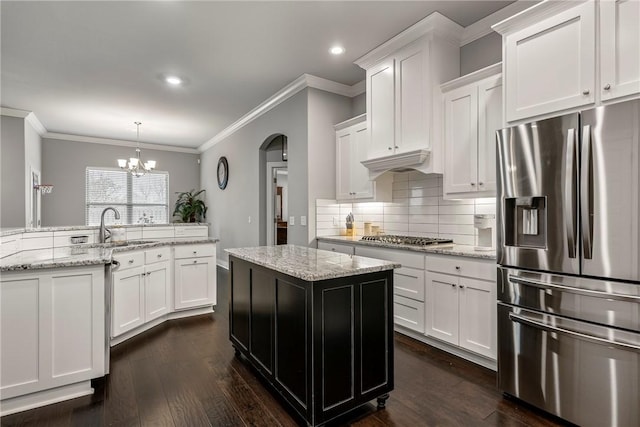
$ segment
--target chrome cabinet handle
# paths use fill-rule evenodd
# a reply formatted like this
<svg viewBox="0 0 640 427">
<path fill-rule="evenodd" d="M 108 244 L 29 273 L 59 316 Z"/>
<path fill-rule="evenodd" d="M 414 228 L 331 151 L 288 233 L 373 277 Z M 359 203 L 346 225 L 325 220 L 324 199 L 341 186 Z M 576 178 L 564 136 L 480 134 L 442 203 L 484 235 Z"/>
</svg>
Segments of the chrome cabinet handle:
<svg viewBox="0 0 640 427">
<path fill-rule="evenodd" d="M 396 149 L 400 148 L 396 145 L 395 148 Z"/>
<path fill-rule="evenodd" d="M 197 254 L 197 251 L 193 251 L 193 254 Z"/>
<path fill-rule="evenodd" d="M 567 134 L 567 153 L 565 165 L 566 175 L 565 186 L 564 190 L 565 194 L 564 199 L 564 219 L 567 236 L 567 240 L 568 254 L 569 258 L 576 258 L 576 240 L 577 228 L 576 211 L 577 207 L 576 196 L 577 179 L 576 174 L 576 157 L 575 129 L 570 128 Z"/>
<path fill-rule="evenodd" d="M 606 84 L 603 89 L 605 90 L 609 90 L 611 89 L 611 85 L 610 84 Z"/>
<path fill-rule="evenodd" d="M 460 271 L 461 269 L 461 267 L 459 266 L 455 266 L 456 271 Z"/>
<path fill-rule="evenodd" d="M 392 150 L 392 147 L 388 147 L 388 150 Z"/>
<path fill-rule="evenodd" d="M 481 186 L 485 184 L 483 182 L 479 182 L 478 185 Z"/>
<path fill-rule="evenodd" d="M 162 254 L 158 254 L 157 257 L 160 258 L 162 257 Z"/>
<path fill-rule="evenodd" d="M 135 260 L 131 259 L 127 262 L 130 264 L 134 263 L 134 261 Z"/>
<path fill-rule="evenodd" d="M 578 339 L 604 345 L 612 346 L 624 349 L 640 350 L 640 346 L 636 346 L 631 344 L 625 343 L 597 337 L 590 335 L 549 325 L 514 313 L 509 313 L 509 320 L 550 332 L 560 333 L 574 337 Z"/>
<path fill-rule="evenodd" d="M 583 255 L 585 259 L 592 259 L 593 255 L 593 189 L 592 185 L 593 175 L 593 170 L 591 146 L 591 125 L 584 125 L 582 132 L 582 150 L 581 165 L 582 165 L 580 182 L 581 200 L 581 216 L 583 249 Z"/>
<path fill-rule="evenodd" d="M 582 92 L 583 95 L 588 95 L 590 94 L 590 90 L 588 89 L 584 89 Z"/>
<path fill-rule="evenodd" d="M 456 286 L 455 284 L 451 284 L 452 288 L 454 288 L 455 290 Z"/>
<path fill-rule="evenodd" d="M 197 263 L 197 260 L 194 260 L 193 262 L 194 264 Z"/>
<path fill-rule="evenodd" d="M 472 187 L 476 185 L 473 181 L 472 183 L 469 184 L 472 186 Z"/>
<path fill-rule="evenodd" d="M 465 288 L 464 287 L 464 285 L 460 284 L 459 287 L 461 289 Z"/>
</svg>

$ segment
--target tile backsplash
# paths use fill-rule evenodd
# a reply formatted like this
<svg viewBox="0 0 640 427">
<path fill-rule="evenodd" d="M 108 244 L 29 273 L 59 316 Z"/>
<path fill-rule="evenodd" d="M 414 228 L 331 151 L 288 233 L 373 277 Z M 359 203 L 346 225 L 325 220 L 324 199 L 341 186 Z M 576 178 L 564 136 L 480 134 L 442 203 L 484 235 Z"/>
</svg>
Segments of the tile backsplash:
<svg viewBox="0 0 640 427">
<path fill-rule="evenodd" d="M 427 175 L 417 172 L 394 173 L 393 183 L 392 202 L 368 202 L 338 203 L 334 200 L 316 200 L 316 227 L 318 236 L 339 235 L 345 231 L 345 218 L 351 211 L 355 218 L 357 235 L 364 235 L 364 222 L 369 222 L 380 227 L 386 234 L 395 234 L 447 238 L 452 238 L 456 244 L 476 245 L 477 230 L 473 227 L 474 214 L 496 214 L 495 198 L 452 200 L 443 199 L 443 181 L 441 175 Z"/>
</svg>

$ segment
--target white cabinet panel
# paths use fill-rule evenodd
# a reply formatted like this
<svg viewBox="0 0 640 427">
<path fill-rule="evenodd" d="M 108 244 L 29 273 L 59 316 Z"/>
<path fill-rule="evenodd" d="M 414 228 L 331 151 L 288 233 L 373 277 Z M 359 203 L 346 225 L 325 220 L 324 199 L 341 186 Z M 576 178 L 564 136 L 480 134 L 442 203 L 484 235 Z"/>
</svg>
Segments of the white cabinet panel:
<svg viewBox="0 0 640 427">
<path fill-rule="evenodd" d="M 36 279 L 3 281 L 0 290 L 0 349 L 2 357 L 0 359 L 0 387 L 3 397 L 7 397 L 7 391 L 13 387 L 38 382 L 39 378 L 39 329 L 41 321 L 39 306 L 39 281 Z"/>
<path fill-rule="evenodd" d="M 444 193 L 461 193 L 475 191 L 477 180 L 478 122 L 478 92 L 475 84 L 459 88 L 445 95 L 445 160 Z"/>
<path fill-rule="evenodd" d="M 375 183 L 369 179 L 369 170 L 360 162 L 367 159 L 369 142 L 367 130 L 366 122 L 361 122 L 336 131 L 336 200 L 372 199 L 376 196 L 375 191 Z"/>
<path fill-rule="evenodd" d="M 503 113 L 502 88 L 502 77 L 500 75 L 482 80 L 478 85 L 478 134 L 477 157 L 477 177 L 478 181 L 477 190 L 484 194 L 478 196 L 486 197 L 489 195 L 495 195 L 496 187 L 496 132 L 504 127 Z"/>
<path fill-rule="evenodd" d="M 211 244 L 199 244 L 197 245 L 180 245 L 175 247 L 175 258 L 178 259 L 183 258 L 206 257 L 216 257 L 216 249 L 215 245 Z"/>
<path fill-rule="evenodd" d="M 152 264 L 158 262 L 169 261 L 171 256 L 171 250 L 169 246 L 159 247 L 160 248 L 146 250 L 144 253 L 145 255 L 145 264 L 147 265 Z"/>
<path fill-rule="evenodd" d="M 352 148 L 354 136 L 351 129 L 345 129 L 336 133 L 336 186 L 336 196 L 337 200 L 346 200 L 352 198 L 351 178 L 352 156 Z"/>
<path fill-rule="evenodd" d="M 400 50 L 396 55 L 396 90 L 397 94 L 396 113 L 396 136 L 395 143 L 396 153 L 409 151 L 424 148 L 429 142 L 426 117 L 430 114 L 429 92 L 426 87 L 428 71 L 425 63 L 428 56 L 428 46 L 419 41 Z"/>
<path fill-rule="evenodd" d="M 381 62 L 368 70 L 367 71 L 367 123 L 370 137 L 369 158 L 375 158 L 391 154 L 394 146 L 395 118 L 395 92 L 394 61 L 392 58 Z"/>
<path fill-rule="evenodd" d="M 427 334 L 453 344 L 458 345 L 459 339 L 458 325 L 459 311 L 458 298 L 457 279 L 450 276 L 433 273 L 428 274 L 428 294 L 427 296 L 428 306 Z"/>
<path fill-rule="evenodd" d="M 412 299 L 402 297 L 398 295 L 394 295 L 394 323 L 412 330 L 422 333 L 424 333 L 424 303 L 416 301 Z"/>
<path fill-rule="evenodd" d="M 174 238 L 174 226 L 161 227 L 163 226 L 155 226 L 153 227 L 142 227 L 142 238 L 147 239 L 155 239 Z"/>
<path fill-rule="evenodd" d="M 322 250 L 326 250 L 336 252 L 352 255 L 354 254 L 354 246 L 352 245 L 342 244 L 330 242 L 318 241 L 317 248 Z"/>
<path fill-rule="evenodd" d="M 595 103 L 595 2 L 586 2 L 505 36 L 504 40 L 505 62 L 506 118 L 509 122 L 557 111 L 589 105 Z"/>
<path fill-rule="evenodd" d="M 394 294 L 420 301 L 424 302 L 425 285 L 424 270 L 420 270 L 407 267 L 402 267 L 394 270 Z"/>
<path fill-rule="evenodd" d="M 496 358 L 497 343 L 496 316 L 496 283 L 465 278 L 461 278 L 459 287 L 460 331 L 460 346 L 490 358 Z"/>
<path fill-rule="evenodd" d="M 170 303 L 171 292 L 170 279 L 170 263 L 168 259 L 166 261 L 153 263 L 154 264 L 146 266 L 145 288 L 144 301 L 145 322 L 148 322 L 161 316 L 169 312 L 171 304 Z"/>
<path fill-rule="evenodd" d="M 181 259 L 175 261 L 175 309 L 179 309 L 216 304 L 216 268 L 214 256 L 205 258 Z"/>
<path fill-rule="evenodd" d="M 174 228 L 174 233 L 176 238 L 185 237 L 197 237 L 208 238 L 208 226 L 185 226 L 175 225 Z"/>
<path fill-rule="evenodd" d="M 600 0 L 600 15 L 601 69 L 600 90 L 603 101 L 640 93 L 640 27 L 638 23 L 640 19 L 640 2 L 636 0 Z"/>
<path fill-rule="evenodd" d="M 115 337 L 123 333 L 144 324 L 144 266 L 137 267 L 114 272 L 113 277 L 112 300 L 112 337 Z"/>
</svg>

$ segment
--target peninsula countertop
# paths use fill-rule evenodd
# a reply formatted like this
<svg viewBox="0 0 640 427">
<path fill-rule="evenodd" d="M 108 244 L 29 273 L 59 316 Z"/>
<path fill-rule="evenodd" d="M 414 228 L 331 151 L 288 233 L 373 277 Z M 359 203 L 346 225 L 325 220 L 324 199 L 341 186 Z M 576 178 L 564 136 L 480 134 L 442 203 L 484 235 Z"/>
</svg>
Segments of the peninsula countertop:
<svg viewBox="0 0 640 427">
<path fill-rule="evenodd" d="M 229 254 L 246 261 L 307 281 L 317 281 L 388 270 L 401 267 L 398 263 L 353 255 L 349 255 L 294 245 L 279 245 L 277 246 L 269 246 L 225 249 Z"/>
<path fill-rule="evenodd" d="M 437 254 L 494 260 L 496 259 L 496 250 L 486 251 L 476 251 L 473 246 L 469 245 L 447 244 L 442 245 L 420 246 L 379 242 L 375 241 L 361 241 L 362 236 L 319 236 L 315 238 L 319 241 L 356 244 L 364 246 L 412 251 L 416 252 Z"/>
<path fill-rule="evenodd" d="M 212 238 L 170 238 L 168 239 L 156 239 L 152 241 L 136 241 L 125 244 L 84 244 L 61 247 L 26 250 L 5 257 L 0 260 L 0 271 L 13 271 L 54 268 L 95 265 L 111 263 L 113 254 L 126 251 L 141 250 L 161 246 L 212 243 L 216 243 L 220 239 Z"/>
</svg>

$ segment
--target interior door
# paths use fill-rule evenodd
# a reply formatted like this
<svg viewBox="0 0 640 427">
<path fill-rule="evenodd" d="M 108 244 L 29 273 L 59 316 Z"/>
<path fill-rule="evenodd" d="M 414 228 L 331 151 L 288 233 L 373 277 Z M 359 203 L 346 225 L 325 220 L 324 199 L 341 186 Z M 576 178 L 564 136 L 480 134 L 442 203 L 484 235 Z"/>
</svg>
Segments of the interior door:
<svg viewBox="0 0 640 427">
<path fill-rule="evenodd" d="M 582 253 L 583 259 L 582 274 L 592 276 L 626 280 L 640 281 L 640 112 L 640 99 L 585 111 L 582 113 L 581 176 L 580 175 L 581 201 Z"/>
</svg>

